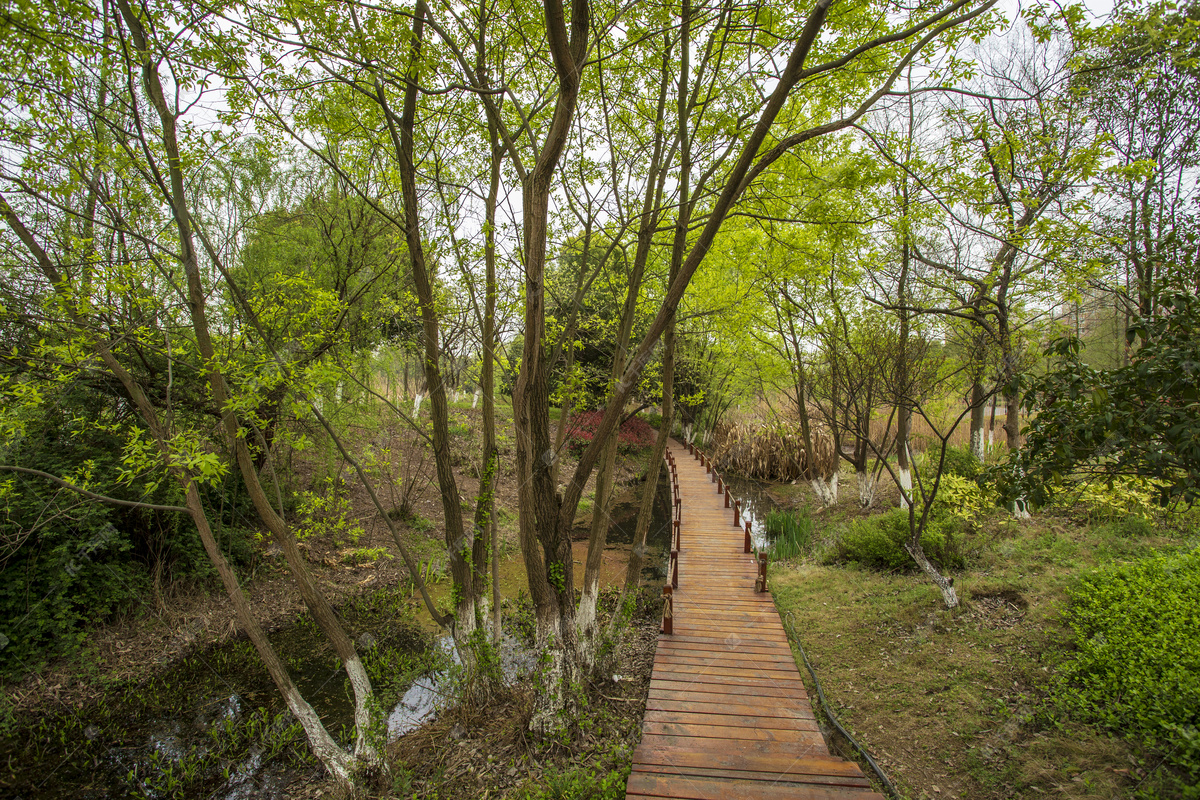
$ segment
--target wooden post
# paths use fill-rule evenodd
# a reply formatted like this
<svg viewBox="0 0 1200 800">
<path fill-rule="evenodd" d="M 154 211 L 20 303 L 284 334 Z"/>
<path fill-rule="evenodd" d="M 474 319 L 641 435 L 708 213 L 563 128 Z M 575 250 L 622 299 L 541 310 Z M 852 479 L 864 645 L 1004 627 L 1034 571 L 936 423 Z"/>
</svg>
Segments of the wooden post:
<svg viewBox="0 0 1200 800">
<path fill-rule="evenodd" d="M 722 478 L 719 475 L 717 478 L 717 484 L 718 494 L 724 494 L 724 486 Z"/>
<path fill-rule="evenodd" d="M 751 552 L 752 539 L 751 536 L 751 523 L 748 521 L 745 522 L 745 529 L 744 552 L 747 554 Z"/>
<path fill-rule="evenodd" d="M 740 510 L 740 501 L 735 501 L 733 504 L 733 524 L 738 527 L 741 527 Z"/>
<path fill-rule="evenodd" d="M 731 494 L 727 492 L 725 495 L 725 508 L 731 508 Z"/>
<path fill-rule="evenodd" d="M 768 557 L 765 551 L 758 552 L 758 576 L 756 580 L 755 589 L 756 593 L 766 592 L 768 590 L 767 575 L 767 571 Z"/>
<path fill-rule="evenodd" d="M 673 550 L 671 554 L 671 584 L 672 588 L 677 588 L 678 584 L 678 562 L 679 554 L 678 550 Z"/>
<path fill-rule="evenodd" d="M 672 587 L 668 585 L 663 587 L 664 604 L 662 628 L 662 633 L 666 635 L 673 635 L 673 629 Z"/>
</svg>

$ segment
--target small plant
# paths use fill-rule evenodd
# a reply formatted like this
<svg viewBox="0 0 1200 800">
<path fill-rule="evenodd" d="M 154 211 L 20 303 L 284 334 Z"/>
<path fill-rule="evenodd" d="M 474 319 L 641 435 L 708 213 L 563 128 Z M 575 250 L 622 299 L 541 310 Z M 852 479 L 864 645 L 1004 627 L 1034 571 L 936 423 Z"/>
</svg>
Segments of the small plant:
<svg viewBox="0 0 1200 800">
<path fill-rule="evenodd" d="M 1100 481 L 1089 481 L 1082 484 L 1078 495 L 1069 492 L 1061 495 L 1065 504 L 1081 508 L 1089 521 L 1117 521 L 1136 517 L 1148 521 L 1153 520 L 1157 512 L 1155 501 L 1157 486 L 1148 479 L 1132 477 L 1118 477 L 1110 485 Z"/>
<path fill-rule="evenodd" d="M 940 517 L 951 517 L 962 521 L 975 528 L 990 509 L 995 507 L 998 497 L 995 493 L 983 489 L 970 477 L 965 477 L 953 472 L 945 472 L 941 477 L 941 484 L 932 511 Z"/>
<path fill-rule="evenodd" d="M 356 543 L 364 532 L 360 522 L 351 515 L 351 507 L 349 498 L 337 491 L 333 479 L 327 479 L 321 492 L 307 491 L 301 492 L 298 505 L 298 511 L 301 516 L 301 521 L 297 528 L 297 538 L 301 540 L 316 537 L 328 537 L 337 545 Z"/>
<path fill-rule="evenodd" d="M 372 564 L 382 558 L 389 559 L 394 558 L 385 547 L 376 547 L 374 548 L 355 548 L 344 551 L 342 558 L 343 562 L 349 565 L 358 566 L 370 563 Z"/>
</svg>

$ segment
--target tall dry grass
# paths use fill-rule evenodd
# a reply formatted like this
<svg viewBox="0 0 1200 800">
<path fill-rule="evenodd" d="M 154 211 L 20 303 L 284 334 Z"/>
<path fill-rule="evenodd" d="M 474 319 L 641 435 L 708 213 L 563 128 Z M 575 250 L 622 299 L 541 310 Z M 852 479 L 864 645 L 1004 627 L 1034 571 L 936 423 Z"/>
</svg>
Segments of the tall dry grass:
<svg viewBox="0 0 1200 800">
<path fill-rule="evenodd" d="M 774 482 L 789 482 L 814 477 L 817 472 L 826 473 L 837 465 L 832 438 L 826 431 L 812 431 L 813 453 L 807 450 L 798 424 L 784 421 L 762 424 L 719 424 L 713 432 L 710 447 L 712 460 L 720 470 L 760 480 Z"/>
</svg>

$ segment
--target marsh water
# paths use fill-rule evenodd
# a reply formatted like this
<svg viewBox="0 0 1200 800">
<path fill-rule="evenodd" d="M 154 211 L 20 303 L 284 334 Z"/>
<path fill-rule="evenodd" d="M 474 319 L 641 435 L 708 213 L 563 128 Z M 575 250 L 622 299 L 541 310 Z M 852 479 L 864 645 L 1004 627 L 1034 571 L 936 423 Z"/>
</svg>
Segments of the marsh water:
<svg viewBox="0 0 1200 800">
<path fill-rule="evenodd" d="M 155 667 L 142 679 L 113 689 L 88 707 L 56 710 L 38 720 L 17 720 L 0 739 L 0 797 L 46 800 L 88 800 L 111 797 L 170 798 L 283 798 L 296 775 L 315 770 L 300 732 L 248 642 L 240 639 L 202 649 L 167 667 Z M 413 622 L 409 612 L 399 611 L 401 590 L 394 587 L 363 601 L 365 608 L 348 612 L 363 631 L 356 642 L 369 668 L 374 658 L 377 672 L 396 676 L 392 684 L 376 680 L 377 697 L 385 704 L 388 738 L 402 736 L 434 717 L 453 692 L 458 656 L 449 637 L 432 635 Z M 338 741 L 349 748 L 353 731 L 353 706 L 345 673 L 309 620 L 305 618 L 270 635 L 300 690 Z M 642 581 L 650 586 L 664 581 L 671 528 L 666 477 L 660 481 L 647 539 Z M 535 653 L 518 637 L 505 631 L 500 650 L 502 673 L 510 682 L 529 672 L 536 663 Z M 617 504 L 611 515 L 609 545 L 622 550 L 632 546 L 636 527 L 637 501 Z"/>
<path fill-rule="evenodd" d="M 732 498 L 741 502 L 743 520 L 749 520 L 751 524 L 752 547 L 756 550 L 771 548 L 772 541 L 766 528 L 766 516 L 777 509 L 777 505 L 767 492 L 771 485 L 756 480 L 733 475 L 721 476 L 729 489 Z"/>
</svg>

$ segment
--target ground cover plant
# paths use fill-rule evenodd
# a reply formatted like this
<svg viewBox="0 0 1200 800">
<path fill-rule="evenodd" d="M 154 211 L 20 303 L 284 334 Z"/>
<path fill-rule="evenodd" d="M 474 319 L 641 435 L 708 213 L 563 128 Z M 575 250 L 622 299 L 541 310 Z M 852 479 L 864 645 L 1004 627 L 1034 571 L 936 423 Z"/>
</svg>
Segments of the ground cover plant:
<svg viewBox="0 0 1200 800">
<path fill-rule="evenodd" d="M 863 526 L 902 512 L 895 510 L 867 517 L 835 513 L 819 515 L 814 547 L 805 559 L 772 566 L 772 588 L 781 614 L 790 615 L 839 719 L 863 742 L 910 798 L 999 798 L 1046 796 L 1085 798 L 1183 798 L 1196 796 L 1196 643 L 1200 638 L 1195 573 L 1200 532 L 1195 514 L 1107 522 L 1077 502 L 1069 512 L 1051 509 L 1019 523 L 997 508 L 981 516 L 963 536 L 963 561 L 948 569 L 965 599 L 962 608 L 948 611 L 910 565 L 837 559 L 843 536 L 859 542 Z"/>
</svg>

